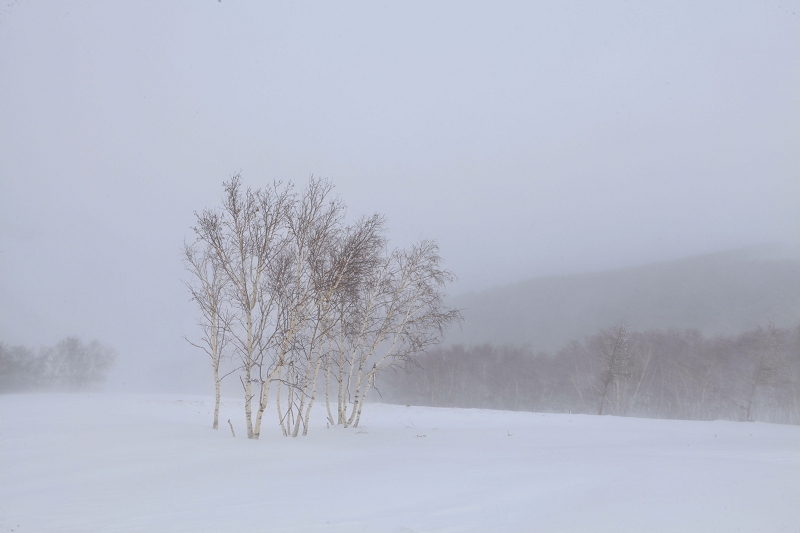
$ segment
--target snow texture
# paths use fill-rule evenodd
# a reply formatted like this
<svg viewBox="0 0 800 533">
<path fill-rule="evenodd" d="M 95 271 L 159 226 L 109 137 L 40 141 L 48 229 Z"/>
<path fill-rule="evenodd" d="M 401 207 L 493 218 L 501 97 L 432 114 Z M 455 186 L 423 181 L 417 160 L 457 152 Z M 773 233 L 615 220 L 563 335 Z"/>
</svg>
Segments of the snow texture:
<svg viewBox="0 0 800 533">
<path fill-rule="evenodd" d="M 212 398 L 162 395 L 38 395 L 0 396 L 0 531 L 5 532 L 291 532 L 453 532 L 457 531 L 618 532 L 798 532 L 800 526 L 800 427 L 757 423 L 679 421 L 368 404 L 359 429 L 327 428 L 320 405 L 308 436 L 293 439 L 280 436 L 271 407 L 261 441 L 248 441 L 244 436 L 242 401 L 223 401 L 218 432 L 211 429 Z M 232 439 L 227 419 L 231 418 L 238 435 Z"/>
</svg>

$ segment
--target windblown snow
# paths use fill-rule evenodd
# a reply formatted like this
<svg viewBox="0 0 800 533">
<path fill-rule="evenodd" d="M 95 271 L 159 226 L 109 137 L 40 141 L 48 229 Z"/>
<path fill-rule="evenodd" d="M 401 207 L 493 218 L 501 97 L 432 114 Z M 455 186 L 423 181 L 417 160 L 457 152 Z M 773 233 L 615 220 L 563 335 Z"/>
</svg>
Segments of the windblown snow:
<svg viewBox="0 0 800 533">
<path fill-rule="evenodd" d="M 327 428 L 321 407 L 307 437 L 285 438 L 271 422 L 258 441 L 244 439 L 243 402 L 231 399 L 222 403 L 220 430 L 211 430 L 213 398 L 164 395 L 35 395 L 0 396 L 0 532 L 292 532 L 453 532 L 458 531 L 769 532 L 800 532 L 800 427 L 757 423 L 681 421 L 368 404 L 359 429 Z M 226 420 L 230 418 L 238 436 L 233 439 Z"/>
</svg>

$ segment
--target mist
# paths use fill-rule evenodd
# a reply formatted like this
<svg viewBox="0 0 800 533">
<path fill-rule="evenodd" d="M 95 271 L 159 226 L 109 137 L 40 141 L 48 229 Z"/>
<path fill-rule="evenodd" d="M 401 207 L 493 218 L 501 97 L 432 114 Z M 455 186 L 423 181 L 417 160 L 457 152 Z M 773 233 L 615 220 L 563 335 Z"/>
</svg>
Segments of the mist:
<svg viewBox="0 0 800 533">
<path fill-rule="evenodd" d="M 800 30 L 800 0 L 631 2 L 627 0 L 540 2 L 284 2 L 240 0 L 5 1 L 0 15 L 0 531 L 306 532 L 557 531 L 800 531 Z"/>
<path fill-rule="evenodd" d="M 183 338 L 198 332 L 179 255 L 184 241 L 193 239 L 194 212 L 220 203 L 222 182 L 238 171 L 254 187 L 280 180 L 305 184 L 311 175 L 331 179 L 353 218 L 375 212 L 386 214 L 392 245 L 404 246 L 420 238 L 435 238 L 458 281 L 448 289 L 456 297 L 541 277 L 604 271 L 771 243 L 792 251 L 800 244 L 800 55 L 797 2 L 686 2 L 650 6 L 616 2 L 548 5 L 410 2 L 398 6 L 223 2 L 9 3 L 0 14 L 0 339 L 9 344 L 52 345 L 69 334 L 102 341 L 119 353 L 109 389 L 208 390 L 206 362 Z"/>
</svg>

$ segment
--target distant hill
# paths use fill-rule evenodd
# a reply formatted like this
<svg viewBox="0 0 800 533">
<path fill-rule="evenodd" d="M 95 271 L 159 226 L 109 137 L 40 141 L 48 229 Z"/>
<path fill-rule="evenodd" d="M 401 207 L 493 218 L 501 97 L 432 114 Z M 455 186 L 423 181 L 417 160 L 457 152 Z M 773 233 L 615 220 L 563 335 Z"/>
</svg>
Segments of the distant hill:
<svg viewBox="0 0 800 533">
<path fill-rule="evenodd" d="M 743 250 L 704 255 L 680 260 L 597 273 L 539 278 L 503 287 L 453 298 L 450 304 L 463 309 L 465 320 L 461 332 L 456 327 L 448 333 L 447 344 L 463 343 L 468 345 L 482 343 L 529 345 L 533 350 L 556 351 L 572 340 L 578 340 L 623 320 L 636 330 L 679 328 L 695 328 L 708 335 L 738 333 L 770 319 L 782 328 L 800 324 L 800 259 L 770 258 L 764 251 Z"/>
</svg>

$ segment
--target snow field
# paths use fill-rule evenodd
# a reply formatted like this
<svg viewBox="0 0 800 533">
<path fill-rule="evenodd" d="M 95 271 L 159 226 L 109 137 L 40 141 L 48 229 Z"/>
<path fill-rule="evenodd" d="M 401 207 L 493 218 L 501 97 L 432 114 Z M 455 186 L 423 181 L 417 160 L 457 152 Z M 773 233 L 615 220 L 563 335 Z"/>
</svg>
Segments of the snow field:
<svg viewBox="0 0 800 533">
<path fill-rule="evenodd" d="M 222 404 L 219 431 L 211 430 L 213 398 L 169 395 L 36 395 L 0 396 L 0 532 L 223 532 L 288 532 L 571 531 L 726 532 L 731 531 L 800 532 L 800 427 L 753 423 L 680 421 L 368 404 L 359 429 L 326 428 L 324 404 L 316 404 L 308 437 L 281 437 L 272 406 L 265 415 L 265 429 L 259 442 L 246 440 L 242 401 L 226 399 Z M 232 419 L 238 438 L 232 438 L 226 419 Z"/>
</svg>

